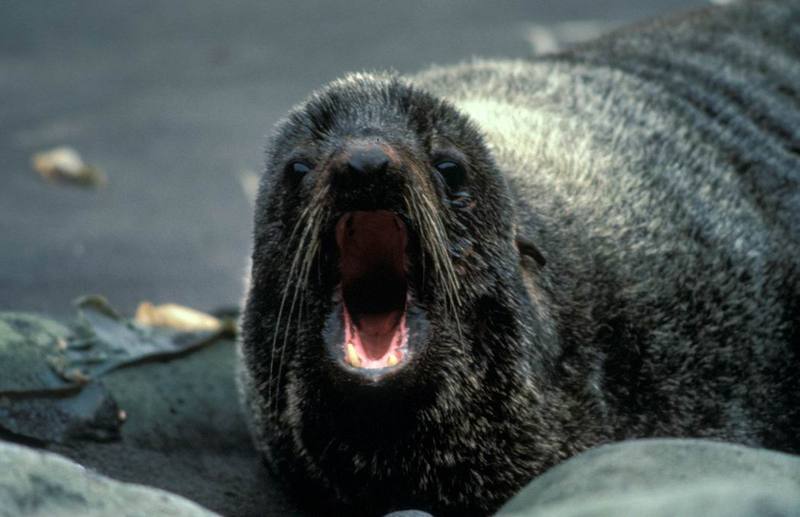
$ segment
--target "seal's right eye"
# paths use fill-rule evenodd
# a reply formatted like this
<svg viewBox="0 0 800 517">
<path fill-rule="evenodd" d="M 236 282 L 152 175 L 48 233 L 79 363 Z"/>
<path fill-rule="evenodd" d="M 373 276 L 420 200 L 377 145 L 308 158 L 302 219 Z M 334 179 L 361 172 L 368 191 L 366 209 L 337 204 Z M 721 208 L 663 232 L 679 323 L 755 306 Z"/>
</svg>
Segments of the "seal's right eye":
<svg viewBox="0 0 800 517">
<path fill-rule="evenodd" d="M 437 162 L 435 165 L 436 170 L 440 173 L 450 188 L 455 189 L 459 187 L 464 183 L 466 172 L 463 166 L 454 160 L 444 159 Z"/>
<path fill-rule="evenodd" d="M 299 175 L 303 175 L 311 171 L 312 166 L 305 162 L 301 161 L 292 161 L 287 167 L 287 171 Z"/>
</svg>

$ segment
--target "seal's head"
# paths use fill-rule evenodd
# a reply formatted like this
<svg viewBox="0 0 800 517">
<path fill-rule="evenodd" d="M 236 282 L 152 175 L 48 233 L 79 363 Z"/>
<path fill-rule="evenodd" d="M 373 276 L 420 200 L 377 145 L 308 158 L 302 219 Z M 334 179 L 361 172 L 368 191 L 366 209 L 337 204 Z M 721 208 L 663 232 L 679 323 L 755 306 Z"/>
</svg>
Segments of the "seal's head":
<svg viewBox="0 0 800 517">
<path fill-rule="evenodd" d="M 284 478 L 294 476 L 306 491 L 316 486 L 329 502 L 350 504 L 365 514 L 412 506 L 442 510 L 493 508 L 526 475 L 499 450 L 507 446 L 509 426 L 528 412 L 507 402 L 525 389 L 530 359 L 524 336 L 536 323 L 528 318 L 508 189 L 476 127 L 450 104 L 391 76 L 354 75 L 331 84 L 290 113 L 273 136 L 256 206 L 252 275 L 242 326 L 243 385 L 257 444 Z"/>
</svg>

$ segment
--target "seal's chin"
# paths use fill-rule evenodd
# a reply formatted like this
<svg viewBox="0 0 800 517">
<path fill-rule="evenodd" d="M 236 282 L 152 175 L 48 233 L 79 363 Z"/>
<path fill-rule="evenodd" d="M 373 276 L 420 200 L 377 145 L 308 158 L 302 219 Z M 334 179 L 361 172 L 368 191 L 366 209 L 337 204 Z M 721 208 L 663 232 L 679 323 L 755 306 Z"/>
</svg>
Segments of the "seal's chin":
<svg viewBox="0 0 800 517">
<path fill-rule="evenodd" d="M 339 351 L 342 363 L 348 368 L 375 373 L 398 368 L 408 359 L 408 337 L 407 310 L 410 299 L 408 280 L 407 253 L 408 236 L 406 226 L 395 213 L 382 211 L 359 211 L 344 213 L 336 224 L 336 242 L 339 253 L 341 307 L 343 338 Z"/>
</svg>

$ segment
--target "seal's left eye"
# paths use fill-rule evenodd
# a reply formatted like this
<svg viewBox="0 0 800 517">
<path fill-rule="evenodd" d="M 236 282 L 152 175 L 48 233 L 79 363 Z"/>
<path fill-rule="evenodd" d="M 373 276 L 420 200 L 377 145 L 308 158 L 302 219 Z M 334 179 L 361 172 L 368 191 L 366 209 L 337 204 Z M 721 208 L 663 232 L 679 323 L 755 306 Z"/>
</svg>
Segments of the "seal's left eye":
<svg viewBox="0 0 800 517">
<path fill-rule="evenodd" d="M 458 163 L 452 160 L 443 160 L 436 163 L 435 167 L 445 180 L 450 188 L 455 188 L 459 187 L 463 184 L 466 174 L 464 167 Z"/>
<path fill-rule="evenodd" d="M 289 164 L 288 169 L 292 172 L 300 175 L 305 174 L 311 171 L 311 167 L 308 163 L 301 161 L 294 161 Z"/>
</svg>

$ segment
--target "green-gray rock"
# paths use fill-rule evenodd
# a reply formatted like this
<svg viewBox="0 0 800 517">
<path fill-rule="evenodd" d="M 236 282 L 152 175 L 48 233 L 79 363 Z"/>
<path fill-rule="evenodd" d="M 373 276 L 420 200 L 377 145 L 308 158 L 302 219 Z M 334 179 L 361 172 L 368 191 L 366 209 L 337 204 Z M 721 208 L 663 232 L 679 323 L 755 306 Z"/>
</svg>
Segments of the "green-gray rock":
<svg viewBox="0 0 800 517">
<path fill-rule="evenodd" d="M 89 296 L 78 300 L 79 318 L 69 327 L 38 315 L 12 312 L 0 312 L 0 431 L 15 440 L 22 438 L 41 443 L 64 443 L 75 438 L 105 441 L 117 439 L 123 419 L 111 394 L 98 382 L 98 378 L 116 369 L 145 361 L 169 359 L 194 351 L 209 344 L 220 336 L 220 332 L 186 332 L 142 326 L 120 316 L 103 297 Z"/>
<path fill-rule="evenodd" d="M 510 517 L 570 517 L 589 516 L 596 517 L 629 515 L 644 517 L 663 517 L 679 515 L 686 517 L 751 517 L 768 515 L 772 517 L 800 516 L 800 457 L 766 450 L 703 440 L 660 439 L 631 441 L 598 447 L 575 457 L 553 468 L 533 481 L 499 511 L 498 515 Z"/>
<path fill-rule="evenodd" d="M 16 437 L 20 437 L 43 443 L 64 443 L 74 439 L 85 439 L 99 441 L 107 441 L 118 439 L 120 427 L 123 422 L 118 405 L 103 384 L 99 382 L 92 382 L 78 392 L 65 395 L 58 394 L 27 397 L 0 397 L 0 429 L 5 431 Z"/>
<path fill-rule="evenodd" d="M 55 321 L 30 314 L 9 312 L 0 313 L 0 361 L 2 361 L 2 375 L 0 375 L 0 394 L 66 389 L 74 384 L 56 373 L 51 362 L 59 353 L 70 333 L 68 328 Z"/>
<path fill-rule="evenodd" d="M 0 517 L 39 516 L 55 517 L 80 515 L 85 517 L 116 516 L 140 516 L 211 517 L 215 514 L 186 499 L 158 489 L 115 481 L 96 474 L 58 455 L 0 441 Z"/>
</svg>

